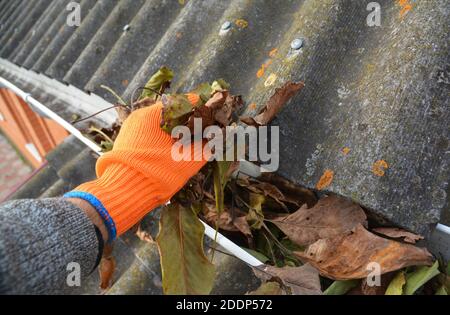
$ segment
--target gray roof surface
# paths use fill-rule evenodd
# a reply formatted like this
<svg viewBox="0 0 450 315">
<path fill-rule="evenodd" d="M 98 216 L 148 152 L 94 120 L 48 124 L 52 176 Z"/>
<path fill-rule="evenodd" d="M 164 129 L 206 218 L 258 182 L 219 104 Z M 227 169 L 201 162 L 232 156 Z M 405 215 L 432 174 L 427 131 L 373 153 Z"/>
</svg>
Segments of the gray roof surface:
<svg viewBox="0 0 450 315">
<path fill-rule="evenodd" d="M 128 99 L 136 88 L 143 86 L 150 75 L 164 64 L 175 70 L 176 78 L 171 87 L 175 90 L 189 90 L 199 83 L 220 77 L 231 83 L 233 94 L 242 94 L 247 102 L 261 106 L 277 86 L 288 80 L 303 80 L 306 84 L 304 90 L 290 102 L 274 123 L 280 126 L 281 137 L 279 173 L 298 184 L 313 188 L 327 168 L 335 173 L 328 190 L 353 199 L 383 218 L 411 230 L 426 234 L 442 215 L 449 219 L 449 94 L 450 76 L 449 53 L 450 5 L 439 1 L 409 1 L 413 8 L 400 18 L 401 8 L 397 1 L 381 0 L 381 27 L 369 27 L 366 22 L 368 1 L 330 0 L 279 1 L 217 0 L 202 1 L 80 0 L 82 24 L 78 27 L 67 26 L 66 0 L 0 1 L 0 57 L 32 70 L 112 100 L 99 89 L 100 84 L 108 85 Z M 383 177 L 372 174 L 372 165 L 378 160 L 385 160 L 389 167 Z M 291 43 L 295 38 L 304 39 L 301 50 L 292 50 Z M 226 21 L 232 21 L 231 29 L 221 36 L 220 27 Z M 260 79 L 255 74 L 269 59 L 270 63 Z M 243 28 L 234 22 L 240 18 L 249 24 Z M 274 48 L 279 49 L 273 58 L 268 55 Z M 343 147 L 351 149 L 347 156 L 342 153 Z M 246 108 L 247 114 L 254 114 L 257 110 Z"/>
</svg>

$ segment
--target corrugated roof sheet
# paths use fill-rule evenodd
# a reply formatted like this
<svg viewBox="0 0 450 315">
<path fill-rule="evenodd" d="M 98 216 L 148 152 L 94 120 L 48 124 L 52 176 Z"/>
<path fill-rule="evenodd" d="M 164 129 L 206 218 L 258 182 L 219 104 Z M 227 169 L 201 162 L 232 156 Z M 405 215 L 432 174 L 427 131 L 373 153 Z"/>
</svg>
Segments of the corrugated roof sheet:
<svg viewBox="0 0 450 315">
<path fill-rule="evenodd" d="M 304 80 L 306 88 L 291 101 L 274 123 L 280 125 L 281 138 L 279 173 L 297 183 L 313 188 L 327 168 L 335 173 L 328 190 L 349 197 L 370 209 L 377 215 L 414 231 L 425 233 L 438 221 L 442 212 L 449 207 L 449 93 L 450 77 L 449 54 L 449 5 L 438 1 L 409 1 L 411 8 L 403 12 L 399 1 L 386 0 L 377 2 L 381 5 L 381 26 L 367 26 L 367 1 L 327 0 L 282 1 L 216 0 L 202 1 L 80 0 L 82 24 L 78 27 L 67 26 L 66 21 L 69 12 L 65 8 L 66 1 L 39 0 L 35 1 L 2 1 L 0 11 L 0 56 L 28 69 L 39 72 L 87 91 L 94 92 L 112 101 L 98 86 L 106 83 L 128 100 L 136 88 L 144 85 L 148 77 L 163 64 L 175 70 L 176 78 L 172 86 L 174 90 L 188 90 L 199 83 L 221 77 L 230 82 L 234 93 L 243 95 L 248 104 L 255 103 L 260 107 L 277 86 L 288 80 Z M 383 176 L 376 176 L 371 170 L 377 160 L 386 160 L 388 168 Z M 291 49 L 291 42 L 297 38 L 303 39 L 303 47 L 298 50 Z M 226 20 L 232 23 L 231 29 L 221 34 L 221 26 Z M 257 110 L 247 107 L 246 112 L 253 115 Z M 344 147 L 351 149 L 347 155 L 341 151 Z"/>
</svg>

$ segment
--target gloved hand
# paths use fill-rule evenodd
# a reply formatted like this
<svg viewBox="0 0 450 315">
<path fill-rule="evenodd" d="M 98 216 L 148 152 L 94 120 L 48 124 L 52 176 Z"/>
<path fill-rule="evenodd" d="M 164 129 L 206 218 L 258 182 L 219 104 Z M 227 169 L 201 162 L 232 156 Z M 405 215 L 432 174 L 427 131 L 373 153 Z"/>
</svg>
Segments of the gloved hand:
<svg viewBox="0 0 450 315">
<path fill-rule="evenodd" d="M 122 234 L 138 222 L 149 212 L 155 208 L 166 203 L 169 199 L 185 185 L 189 178 L 196 174 L 207 162 L 202 157 L 202 152 L 197 152 L 192 144 L 192 154 L 194 158 L 192 161 L 175 161 L 170 154 L 174 140 L 160 128 L 162 104 L 159 102 L 154 105 L 134 111 L 124 122 L 112 150 L 99 158 L 96 165 L 96 171 L 98 179 L 78 186 L 75 190 L 64 196 L 70 198 L 80 198 L 89 202 L 97 211 L 103 219 L 109 234 L 110 241 Z"/>
</svg>

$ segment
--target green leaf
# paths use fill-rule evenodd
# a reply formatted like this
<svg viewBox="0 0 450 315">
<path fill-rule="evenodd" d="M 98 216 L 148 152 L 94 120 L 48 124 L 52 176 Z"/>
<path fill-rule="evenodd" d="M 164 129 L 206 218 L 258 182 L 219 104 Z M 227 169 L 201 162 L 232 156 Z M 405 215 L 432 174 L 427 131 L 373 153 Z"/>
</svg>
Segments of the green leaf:
<svg viewBox="0 0 450 315">
<path fill-rule="evenodd" d="M 175 294 L 179 295 L 194 294 L 209 294 L 213 287 L 215 273 L 215 269 L 214 265 L 210 263 L 204 253 L 203 244 L 204 227 L 195 214 L 191 209 L 185 208 L 178 204 L 172 204 L 162 209 L 159 227 L 159 233 L 156 239 L 160 254 L 162 273 L 163 290 L 165 294 Z"/>
<path fill-rule="evenodd" d="M 192 111 L 192 106 L 188 99 L 185 95 L 177 94 L 168 96 L 167 100 L 163 100 L 163 105 L 161 127 L 164 131 L 170 134 L 174 128 L 178 126 L 185 125 Z"/>
<path fill-rule="evenodd" d="M 342 295 L 346 294 L 349 290 L 357 286 L 360 280 L 356 279 L 352 279 L 354 280 L 338 280 L 333 282 L 323 293 L 325 295 Z"/>
<path fill-rule="evenodd" d="M 266 256 L 263 254 L 259 252 L 248 248 L 242 247 L 241 248 L 243 249 L 251 255 L 258 259 L 259 260 L 263 263 L 265 263 L 269 261 L 270 259 Z"/>
<path fill-rule="evenodd" d="M 100 143 L 102 150 L 102 152 L 108 152 L 112 150 L 113 148 L 114 143 L 109 141 L 101 141 L 101 145 Z"/>
<path fill-rule="evenodd" d="M 448 295 L 448 293 L 444 285 L 443 285 L 436 291 L 435 295 Z"/>
<path fill-rule="evenodd" d="M 213 91 L 210 84 L 208 83 L 203 83 L 199 85 L 190 93 L 194 93 L 198 95 L 202 99 L 203 103 L 206 103 L 210 98 Z"/>
<path fill-rule="evenodd" d="M 166 67 L 162 67 L 154 74 L 153 74 L 145 86 L 148 89 L 144 89 L 140 96 L 139 100 L 144 98 L 147 97 L 154 97 L 156 93 L 153 91 L 157 91 L 159 92 L 162 86 L 168 82 L 172 81 L 174 75 L 173 71 Z"/>
<path fill-rule="evenodd" d="M 230 86 L 226 81 L 222 79 L 218 79 L 212 83 L 211 87 L 213 91 L 218 91 L 229 90 Z"/>
<path fill-rule="evenodd" d="M 403 291 L 403 286 L 404 286 L 406 282 L 405 275 L 403 271 L 399 271 L 396 275 L 392 280 L 389 285 L 385 293 L 385 295 L 402 295 Z"/>
<path fill-rule="evenodd" d="M 431 279 L 440 273 L 438 269 L 439 264 L 437 260 L 431 267 L 423 266 L 419 267 L 414 271 L 406 275 L 406 283 L 404 289 L 404 295 L 411 295 L 415 293 L 418 289 Z"/>
</svg>

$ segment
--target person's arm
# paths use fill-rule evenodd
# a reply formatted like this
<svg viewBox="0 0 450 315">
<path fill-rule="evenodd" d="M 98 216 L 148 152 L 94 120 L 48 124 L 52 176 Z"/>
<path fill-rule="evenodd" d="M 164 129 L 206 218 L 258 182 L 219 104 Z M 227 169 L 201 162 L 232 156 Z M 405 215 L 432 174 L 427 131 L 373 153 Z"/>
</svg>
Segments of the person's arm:
<svg viewBox="0 0 450 315">
<path fill-rule="evenodd" d="M 62 198 L 12 201 L 0 206 L 0 293 L 59 293 L 67 286 L 66 281 L 71 270 L 67 270 L 68 264 L 72 262 L 80 264 L 82 280 L 97 266 L 101 257 L 103 244 L 111 242 L 133 226 L 152 210 L 168 201 L 194 175 L 205 165 L 206 161 L 195 145 L 187 160 L 173 159 L 171 151 L 174 140 L 160 128 L 162 103 L 158 103 L 152 106 L 137 110 L 125 121 L 111 151 L 101 156 L 98 160 L 96 166 L 97 179 L 80 185 Z"/>
<path fill-rule="evenodd" d="M 43 294 L 62 293 L 65 288 L 69 288 L 66 281 L 69 274 L 73 269 L 68 268 L 71 261 L 80 265 L 80 279 L 83 279 L 93 271 L 101 255 L 99 251 L 101 247 L 101 236 L 95 229 L 94 220 L 101 227 L 97 230 L 105 229 L 101 228 L 102 222 L 95 218 L 96 214 L 85 205 L 87 212 L 68 200 L 61 198 L 52 198 L 37 200 L 17 200 L 4 203 L 0 207 L 0 294 Z"/>
</svg>

